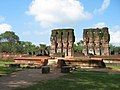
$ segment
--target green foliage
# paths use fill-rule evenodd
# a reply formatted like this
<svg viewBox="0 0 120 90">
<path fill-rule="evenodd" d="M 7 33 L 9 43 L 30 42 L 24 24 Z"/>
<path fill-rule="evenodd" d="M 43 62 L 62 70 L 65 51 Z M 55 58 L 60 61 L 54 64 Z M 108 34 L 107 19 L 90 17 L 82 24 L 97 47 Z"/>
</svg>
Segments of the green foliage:
<svg viewBox="0 0 120 90">
<path fill-rule="evenodd" d="M 1 58 L 0 61 L 0 74 L 9 74 L 16 71 L 16 70 L 17 69 L 13 68 L 6 67 L 6 64 L 10 64 L 13 63 L 12 60 L 9 60 L 5 61 L 4 59 L 4 62 Z"/>
<path fill-rule="evenodd" d="M 38 44 L 40 45 L 40 49 L 46 50 L 45 49 L 47 48 L 46 44 Z"/>
<path fill-rule="evenodd" d="M 14 43 L 20 40 L 19 39 L 19 38 L 14 32 L 10 31 L 6 31 L 6 32 L 1 34 L 0 37 L 0 41 L 3 42 L 7 41 L 8 42 L 14 42 Z"/>
<path fill-rule="evenodd" d="M 49 55 L 50 51 L 50 46 L 46 46 L 46 44 L 39 44 L 39 47 L 38 45 L 36 53 L 39 55 Z"/>
<path fill-rule="evenodd" d="M 82 53 L 83 49 L 83 41 L 82 40 L 78 42 L 76 43 L 78 44 L 74 44 L 73 48 L 74 46 L 74 52 L 77 52 Z"/>
<path fill-rule="evenodd" d="M 20 46 L 23 47 L 23 52 L 26 53 L 30 53 L 28 52 L 34 53 L 32 52 L 36 51 L 36 46 L 30 42 L 26 42 L 22 41 L 21 43 L 20 41 Z"/>
<path fill-rule="evenodd" d="M 19 38 L 14 32 L 10 31 L 6 31 L 6 32 L 1 34 L 0 37 L 0 52 L 3 52 L 12 53 L 16 52 L 16 47 L 15 49 L 17 42 L 18 44 Z"/>
<path fill-rule="evenodd" d="M 30 42 L 26 42 L 20 41 L 16 43 L 4 42 L 0 43 L 0 51 L 1 53 L 5 52 L 8 53 L 12 53 L 25 54 L 26 53 L 35 51 L 36 48 L 37 47 Z"/>
<path fill-rule="evenodd" d="M 112 70 L 120 70 L 120 64 L 118 63 L 117 65 L 113 64 L 114 65 L 110 64 L 106 64 L 107 67 L 112 68 Z"/>
<path fill-rule="evenodd" d="M 111 54 L 120 54 L 120 46 L 115 46 L 111 44 L 109 45 Z"/>
<path fill-rule="evenodd" d="M 16 69 L 14 68 L 0 67 L 0 74 L 9 74 L 16 71 Z"/>
<path fill-rule="evenodd" d="M 19 41 L 19 37 L 15 34 L 16 33 L 11 31 L 7 31 L 4 33 L 0 34 L 0 53 L 5 53 L 20 54 L 28 54 L 28 53 L 32 55 L 39 52 L 41 50 L 45 50 L 43 51 L 47 52 L 48 55 L 50 51 L 50 46 L 45 46 L 47 45 L 40 44 L 40 46 L 36 46 L 30 42 L 26 41 L 27 42 L 23 41 Z"/>
<path fill-rule="evenodd" d="M 48 50 L 49 53 L 50 47 L 42 44 L 41 43 L 39 47 L 38 45 L 38 47 L 31 43 L 32 42 L 25 41 L 27 42 L 23 41 L 19 41 L 19 37 L 13 32 L 11 31 L 7 31 L 4 33 L 0 34 L 0 53 L 6 52 L 4 53 L 11 53 L 15 54 L 13 53 L 18 54 L 26 54 L 31 53 L 32 55 L 36 53 L 37 51 L 38 53 L 40 49 Z"/>
</svg>

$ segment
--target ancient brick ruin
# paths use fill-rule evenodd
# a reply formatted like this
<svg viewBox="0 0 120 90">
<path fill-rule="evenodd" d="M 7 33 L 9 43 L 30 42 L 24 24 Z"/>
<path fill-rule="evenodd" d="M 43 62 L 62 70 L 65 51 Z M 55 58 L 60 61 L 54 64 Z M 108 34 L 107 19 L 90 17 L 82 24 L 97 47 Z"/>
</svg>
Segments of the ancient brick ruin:
<svg viewBox="0 0 120 90">
<path fill-rule="evenodd" d="M 83 35 L 84 47 L 83 53 L 86 55 L 92 54 L 95 55 L 109 55 L 109 47 L 110 35 L 107 27 L 105 27 L 103 28 L 89 29 L 84 29 Z"/>
<path fill-rule="evenodd" d="M 73 46 L 75 39 L 74 33 L 74 29 L 54 29 L 56 30 L 52 30 L 51 36 L 50 40 L 51 38 L 51 45 L 50 56 L 66 56 L 64 57 L 69 56 L 73 56 L 74 52 L 73 50 Z"/>
</svg>

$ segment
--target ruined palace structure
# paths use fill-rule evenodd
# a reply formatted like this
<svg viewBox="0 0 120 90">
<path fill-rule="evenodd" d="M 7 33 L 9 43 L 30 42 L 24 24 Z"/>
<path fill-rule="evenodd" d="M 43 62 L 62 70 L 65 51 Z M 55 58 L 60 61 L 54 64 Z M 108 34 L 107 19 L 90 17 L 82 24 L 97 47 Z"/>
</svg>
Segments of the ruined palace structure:
<svg viewBox="0 0 120 90">
<path fill-rule="evenodd" d="M 73 46 L 75 39 L 74 33 L 74 29 L 54 29 L 56 30 L 52 30 L 51 36 L 50 40 L 51 38 L 51 46 L 50 55 L 53 56 L 73 56 L 74 52 L 73 50 Z"/>
<path fill-rule="evenodd" d="M 84 47 L 83 53 L 86 55 L 92 54 L 95 55 L 109 55 L 109 47 L 110 35 L 107 27 L 105 27 L 103 28 L 89 29 L 84 29 L 83 35 Z"/>
</svg>

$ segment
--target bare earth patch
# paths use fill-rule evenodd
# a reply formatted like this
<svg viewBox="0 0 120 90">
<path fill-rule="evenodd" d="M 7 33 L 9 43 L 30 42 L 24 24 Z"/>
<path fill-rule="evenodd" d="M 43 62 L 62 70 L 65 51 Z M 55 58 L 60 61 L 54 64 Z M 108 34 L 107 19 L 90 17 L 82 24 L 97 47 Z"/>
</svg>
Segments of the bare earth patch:
<svg viewBox="0 0 120 90">
<path fill-rule="evenodd" d="M 35 84 L 40 81 L 54 79 L 64 75 L 62 72 L 61 74 L 59 69 L 52 70 L 49 74 L 43 74 L 41 73 L 41 69 L 25 69 L 27 70 L 20 71 L 13 73 L 10 75 L 0 77 L 0 90 L 12 90 L 19 87 L 23 88 L 31 85 Z M 120 74 L 120 71 L 117 71 L 109 69 L 84 69 L 88 71 L 93 71 L 106 72 L 112 74 Z"/>
<path fill-rule="evenodd" d="M 35 84 L 40 81 L 45 80 L 54 79 L 59 77 L 65 74 L 60 73 L 60 70 L 56 69 L 58 70 L 52 70 L 51 73 L 47 74 L 43 74 L 41 73 L 41 69 L 27 69 L 27 70 L 16 72 L 10 75 L 6 76 L 0 77 L 0 90 L 10 90 L 14 89 L 18 87 L 27 87 L 27 86 Z"/>
</svg>

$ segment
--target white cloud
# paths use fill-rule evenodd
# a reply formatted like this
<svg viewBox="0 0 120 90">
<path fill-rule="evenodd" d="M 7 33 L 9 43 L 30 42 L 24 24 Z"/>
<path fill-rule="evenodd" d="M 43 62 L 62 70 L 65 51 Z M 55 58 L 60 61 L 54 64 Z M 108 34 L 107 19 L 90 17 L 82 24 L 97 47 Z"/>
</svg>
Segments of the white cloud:
<svg viewBox="0 0 120 90">
<path fill-rule="evenodd" d="M 43 41 L 44 42 L 33 42 L 34 45 L 39 46 L 41 44 L 46 44 L 48 47 L 50 44 L 51 43 L 47 43 Z"/>
<path fill-rule="evenodd" d="M 91 26 L 86 26 L 86 28 L 99 28 L 108 27 L 106 23 L 104 22 L 99 22 L 95 24 L 94 24 Z"/>
<path fill-rule="evenodd" d="M 114 26 L 114 27 L 110 29 L 110 35 L 111 39 L 110 37 L 110 43 L 114 44 L 112 45 L 120 46 L 120 25 L 118 25 Z"/>
<path fill-rule="evenodd" d="M 85 11 L 83 5 L 77 0 L 33 0 L 30 6 L 29 7 L 29 11 L 27 12 L 29 15 L 33 15 L 34 16 L 36 21 L 40 22 L 41 25 L 44 26 L 42 25 L 47 25 L 59 23 L 70 23 L 75 21 L 86 20 L 84 19 L 89 19 L 93 16 L 91 14 Z"/>
<path fill-rule="evenodd" d="M 94 12 L 94 13 L 98 13 L 101 14 L 108 8 L 110 4 L 110 0 L 104 0 L 100 8 L 99 9 L 95 9 Z"/>
<path fill-rule="evenodd" d="M 0 23 L 0 33 L 4 33 L 6 31 L 12 31 L 12 26 L 6 23 L 2 23 L 1 25 Z"/>
<path fill-rule="evenodd" d="M 100 22 L 92 26 L 95 28 L 102 28 L 107 26 L 106 23 L 102 22 Z"/>
<path fill-rule="evenodd" d="M 111 28 L 108 27 L 109 28 L 110 38 L 110 43 L 116 46 L 120 46 L 120 25 L 116 25 Z M 100 28 L 107 27 L 107 25 L 105 22 L 100 22 L 98 23 L 94 25 L 93 24 L 93 28 Z"/>
</svg>

